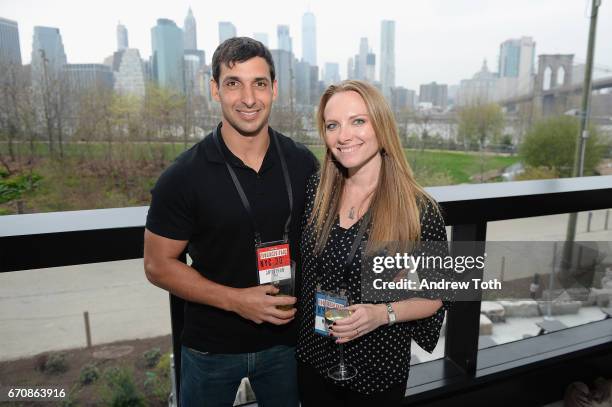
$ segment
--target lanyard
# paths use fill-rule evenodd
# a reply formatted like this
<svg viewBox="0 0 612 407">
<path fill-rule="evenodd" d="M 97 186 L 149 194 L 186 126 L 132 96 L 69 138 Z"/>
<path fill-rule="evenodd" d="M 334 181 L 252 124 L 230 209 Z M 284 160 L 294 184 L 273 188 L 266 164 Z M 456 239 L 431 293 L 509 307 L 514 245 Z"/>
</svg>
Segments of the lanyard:
<svg viewBox="0 0 612 407">
<path fill-rule="evenodd" d="M 363 217 L 362 217 L 360 226 L 351 247 L 351 249 L 345 260 L 343 267 L 342 280 L 340 287 L 342 289 L 348 289 L 348 281 L 349 269 L 351 265 L 356 254 L 357 249 L 362 242 L 367 228 L 369 226 L 371 214 L 369 209 Z M 320 262 L 317 270 L 317 285 L 320 286 L 322 277 L 320 273 Z M 318 257 L 320 261 L 321 256 L 319 255 Z"/>
<path fill-rule="evenodd" d="M 244 207 L 248 214 L 252 224 L 255 237 L 255 243 L 257 245 L 262 243 L 261 235 L 250 205 L 245 193 L 238 179 L 234 170 L 229 164 L 221 147 L 219 139 L 221 135 L 216 127 L 213 132 L 213 138 L 217 148 L 227 168 Z M 289 214 L 284 226 L 284 240 L 288 241 L 293 205 L 293 196 L 288 169 L 285 159 L 274 131 L 270 131 L 270 137 L 276 148 L 280 160 L 289 201 Z"/>
</svg>

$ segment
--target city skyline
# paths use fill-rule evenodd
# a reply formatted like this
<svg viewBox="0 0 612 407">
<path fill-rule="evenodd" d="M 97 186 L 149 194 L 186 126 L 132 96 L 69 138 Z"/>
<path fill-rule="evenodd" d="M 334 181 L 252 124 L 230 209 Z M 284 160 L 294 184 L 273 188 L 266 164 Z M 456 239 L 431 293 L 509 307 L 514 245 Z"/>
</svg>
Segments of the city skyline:
<svg viewBox="0 0 612 407">
<path fill-rule="evenodd" d="M 533 5 L 523 0 L 529 6 L 512 8 L 521 9 L 521 14 L 480 0 L 467 1 L 460 5 L 434 1 L 428 4 L 411 4 L 391 13 L 382 11 L 386 7 L 357 7 L 344 10 L 342 22 L 337 19 L 338 4 L 311 2 L 289 14 L 281 12 L 254 18 L 249 4 L 238 1 L 240 13 L 230 13 L 222 8 L 208 7 L 202 9 L 190 2 L 177 1 L 175 5 L 160 5 L 129 4 L 97 10 L 96 4 L 85 7 L 79 3 L 57 1 L 52 6 L 7 0 L 0 5 L 0 17 L 16 20 L 19 25 L 19 31 L 23 63 L 29 63 L 32 45 L 33 25 L 56 27 L 60 29 L 69 63 L 100 63 L 116 49 L 116 29 L 118 20 L 128 28 L 131 47 L 139 49 L 141 56 L 146 59 L 151 54 L 150 33 L 158 18 L 169 18 L 181 26 L 190 5 L 198 25 L 198 44 L 210 57 L 218 42 L 218 21 L 231 21 L 236 28 L 238 35 L 252 36 L 256 32 L 266 33 L 271 40 L 270 49 L 278 48 L 276 31 L 278 25 L 289 25 L 294 54 L 298 60 L 302 58 L 302 33 L 301 20 L 304 13 L 310 11 L 315 15 L 317 24 L 317 59 L 320 69 L 327 63 L 338 63 L 343 79 L 347 60 L 356 53 L 359 39 L 366 36 L 373 53 L 377 55 L 375 79 L 380 80 L 381 56 L 380 51 L 380 25 L 382 20 L 394 20 L 396 28 L 395 85 L 417 90 L 420 84 L 433 82 L 455 84 L 477 72 L 484 58 L 495 71 L 500 43 L 510 38 L 529 36 L 536 42 L 536 54 L 573 53 L 577 62 L 585 61 L 588 20 L 584 3 L 543 1 Z M 612 36 L 612 9 L 604 4 L 600 10 L 595 64 L 612 70 L 612 43 L 606 40 Z M 97 15 L 95 19 L 69 17 L 65 11 L 69 6 L 72 17 L 87 9 L 87 14 Z M 553 27 L 541 24 L 545 15 L 560 22 Z M 76 31 L 85 30 L 94 34 L 90 36 L 76 35 Z M 499 20 L 505 20 L 500 28 Z M 522 24 L 511 24 L 517 20 Z"/>
</svg>

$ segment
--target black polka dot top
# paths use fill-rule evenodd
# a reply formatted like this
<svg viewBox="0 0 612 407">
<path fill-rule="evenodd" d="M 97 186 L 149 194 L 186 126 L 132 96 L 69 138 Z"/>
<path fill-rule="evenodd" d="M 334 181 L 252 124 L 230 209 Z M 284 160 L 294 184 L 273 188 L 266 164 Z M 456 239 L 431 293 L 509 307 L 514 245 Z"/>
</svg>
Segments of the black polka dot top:
<svg viewBox="0 0 612 407">
<path fill-rule="evenodd" d="M 307 181 L 306 206 L 302 222 L 302 235 L 300 245 L 302 256 L 302 283 L 298 301 L 298 341 L 296 353 L 299 361 L 309 364 L 327 379 L 327 370 L 339 362 L 338 346 L 333 339 L 320 336 L 314 332 L 314 298 L 317 282 L 317 267 L 322 290 L 338 290 L 345 277 L 352 303 L 361 303 L 361 245 L 357 250 L 348 273 L 344 278 L 344 263 L 350 251 L 362 221 L 362 219 L 347 229 L 340 228 L 338 219 L 331 230 L 327 244 L 320 255 L 320 259 L 315 259 L 314 250 L 316 236 L 307 221 L 312 210 L 319 176 L 315 174 Z M 358 369 L 357 377 L 347 381 L 334 383 L 340 386 L 347 386 L 351 389 L 364 394 L 372 394 L 384 391 L 392 386 L 407 382 L 409 370 L 411 338 L 421 347 L 431 354 L 437 343 L 446 309 L 450 308 L 450 302 L 443 301 L 443 306 L 433 316 L 419 320 L 399 323 L 392 326 L 382 326 L 367 334 L 349 342 L 344 345 L 345 361 Z M 443 217 L 430 206 L 421 215 L 421 241 L 447 241 Z M 368 238 L 367 230 L 363 240 Z"/>
</svg>

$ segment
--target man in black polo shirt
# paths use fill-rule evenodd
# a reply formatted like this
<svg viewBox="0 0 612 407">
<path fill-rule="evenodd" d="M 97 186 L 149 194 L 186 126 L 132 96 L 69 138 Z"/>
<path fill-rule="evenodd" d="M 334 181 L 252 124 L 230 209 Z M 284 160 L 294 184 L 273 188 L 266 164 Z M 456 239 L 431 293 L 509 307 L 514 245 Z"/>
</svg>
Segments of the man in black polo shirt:
<svg viewBox="0 0 612 407">
<path fill-rule="evenodd" d="M 305 181 L 317 168 L 317 160 L 308 149 L 271 129 L 268 123 L 272 103 L 277 94 L 274 66 L 270 53 L 260 42 L 247 38 L 232 38 L 222 43 L 214 53 L 211 92 L 222 108 L 223 118 L 216 130 L 184 153 L 161 175 L 152 191 L 152 200 L 146 221 L 144 260 L 147 278 L 154 284 L 186 300 L 184 329 L 182 334 L 181 379 L 181 406 L 232 406 L 241 379 L 248 376 L 259 403 L 266 406 L 298 406 L 294 351 L 296 329 L 294 321 L 295 309 L 281 311 L 277 306 L 295 304 L 295 297 L 271 296 L 279 290 L 271 285 L 259 260 L 278 255 L 274 260 L 285 270 L 289 257 L 299 265 L 299 226 L 304 206 Z M 190 267 L 177 259 L 186 247 L 193 262 Z"/>
</svg>

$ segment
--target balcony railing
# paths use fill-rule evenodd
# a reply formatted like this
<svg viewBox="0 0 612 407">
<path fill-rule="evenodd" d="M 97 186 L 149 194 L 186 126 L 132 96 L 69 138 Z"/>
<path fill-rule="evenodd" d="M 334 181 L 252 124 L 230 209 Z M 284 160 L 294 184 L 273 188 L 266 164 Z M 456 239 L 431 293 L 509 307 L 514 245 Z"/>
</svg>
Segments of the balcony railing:
<svg viewBox="0 0 612 407">
<path fill-rule="evenodd" d="M 595 374 L 612 376 L 612 319 L 589 323 L 587 327 L 575 327 L 520 341 L 478 350 L 480 301 L 457 302 L 447 316 L 447 322 L 444 358 L 412 366 L 406 400 L 411 405 L 489 405 L 493 399 L 496 405 L 536 405 L 560 398 L 566 385 L 579 378 L 586 380 Z M 143 236 L 147 207 L 123 208 L 5 216 L 0 217 L 0 272 L 11 272 L 42 268 L 143 258 Z M 612 176 L 567 179 L 462 185 L 427 188 L 443 207 L 446 224 L 452 227 L 452 241 L 486 241 L 487 222 L 612 208 Z M 180 386 L 180 334 L 183 324 L 181 299 L 170 295 L 171 323 L 177 382 Z"/>
</svg>

